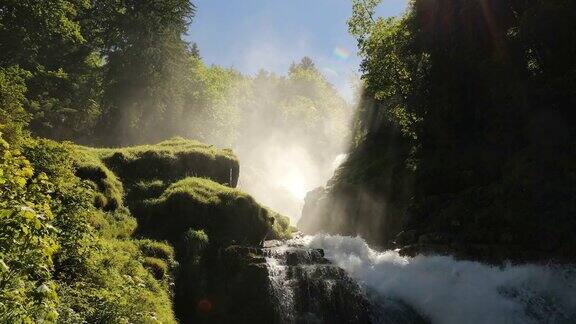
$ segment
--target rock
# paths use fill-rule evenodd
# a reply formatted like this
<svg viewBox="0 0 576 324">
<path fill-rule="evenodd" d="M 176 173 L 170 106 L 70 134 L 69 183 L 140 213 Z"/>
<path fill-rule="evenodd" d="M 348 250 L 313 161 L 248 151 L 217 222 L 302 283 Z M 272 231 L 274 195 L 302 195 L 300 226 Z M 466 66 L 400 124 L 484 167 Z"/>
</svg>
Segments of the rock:
<svg viewBox="0 0 576 324">
<path fill-rule="evenodd" d="M 406 230 L 408 231 L 403 231 L 398 234 L 395 239 L 396 244 L 400 246 L 408 245 L 416 243 L 418 241 L 419 231 L 417 230 Z"/>
<path fill-rule="evenodd" d="M 436 232 L 432 232 L 434 233 L 428 233 L 421 235 L 418 239 L 418 244 L 447 244 L 451 242 L 452 238 L 447 234 Z"/>
</svg>

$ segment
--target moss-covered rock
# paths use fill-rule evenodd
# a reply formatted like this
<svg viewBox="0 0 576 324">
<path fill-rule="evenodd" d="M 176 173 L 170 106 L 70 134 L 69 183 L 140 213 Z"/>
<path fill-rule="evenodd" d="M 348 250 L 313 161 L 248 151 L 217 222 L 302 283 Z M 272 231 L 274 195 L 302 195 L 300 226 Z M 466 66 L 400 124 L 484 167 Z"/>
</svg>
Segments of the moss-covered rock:
<svg viewBox="0 0 576 324">
<path fill-rule="evenodd" d="M 293 229 L 286 218 L 260 205 L 249 195 L 233 188 L 237 183 L 239 168 L 237 158 L 228 150 L 222 150 L 196 142 L 180 139 L 173 139 L 159 144 L 124 148 L 95 148 L 77 147 L 74 159 L 75 172 L 91 189 L 97 209 L 89 217 L 90 224 L 105 242 L 129 247 L 141 274 L 158 283 L 165 289 L 169 286 L 174 298 L 176 316 L 185 321 L 191 318 L 200 319 L 197 307 L 217 280 L 227 277 L 237 277 L 240 270 L 228 264 L 219 266 L 217 260 L 232 260 L 231 256 L 221 259 L 222 251 L 231 244 L 255 246 L 267 239 L 289 238 Z M 265 265 L 259 264 L 255 266 L 261 286 L 252 288 L 255 303 L 263 302 L 258 294 L 266 283 Z M 234 297 L 244 294 L 252 277 L 246 279 L 235 291 Z M 218 293 L 228 302 L 234 300 L 227 297 L 229 293 Z M 228 315 L 230 306 L 226 306 L 221 316 Z M 77 305 L 71 305 L 66 311 L 70 312 Z M 90 292 L 85 298 L 91 298 L 94 294 Z M 86 309 L 83 316 L 92 312 Z M 214 274 L 218 268 L 222 274 Z M 105 268 L 109 261 L 103 260 Z M 74 318 L 72 312 L 68 318 Z"/>
<path fill-rule="evenodd" d="M 163 180 L 167 184 L 189 176 L 203 177 L 208 178 L 216 182 L 234 187 L 237 185 L 239 172 L 239 161 L 230 149 L 221 149 L 195 141 L 179 138 L 175 138 L 153 145 L 146 145 L 122 148 L 101 148 L 88 150 L 93 154 L 97 156 L 128 185 L 143 181 Z"/>
<path fill-rule="evenodd" d="M 160 197 L 148 201 L 140 218 L 140 232 L 144 235 L 156 238 L 165 239 L 177 243 L 188 228 L 204 229 L 210 238 L 211 243 L 224 246 L 232 243 L 253 244 L 258 244 L 266 238 L 284 238 L 290 236 L 289 223 L 285 217 L 277 214 L 260 205 L 249 195 L 240 191 L 217 183 L 208 179 L 198 178 L 187 178 L 171 185 L 164 191 Z"/>
<path fill-rule="evenodd" d="M 124 188 L 122 183 L 114 173 L 92 152 L 83 148 L 77 147 L 73 156 L 73 162 L 76 176 L 90 184 L 94 190 L 94 203 L 95 207 L 103 209 L 107 211 L 112 211 L 123 206 L 124 192 Z"/>
</svg>

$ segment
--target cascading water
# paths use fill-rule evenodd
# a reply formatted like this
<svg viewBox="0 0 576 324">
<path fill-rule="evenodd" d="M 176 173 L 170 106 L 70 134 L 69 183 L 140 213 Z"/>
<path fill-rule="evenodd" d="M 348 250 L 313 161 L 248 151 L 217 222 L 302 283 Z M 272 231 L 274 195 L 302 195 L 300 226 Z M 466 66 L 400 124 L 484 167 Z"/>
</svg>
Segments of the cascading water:
<svg viewBox="0 0 576 324">
<path fill-rule="evenodd" d="M 274 301 L 278 308 L 277 311 L 277 316 L 280 321 L 288 323 L 294 322 L 294 295 L 293 282 L 290 278 L 288 272 L 288 266 L 281 263 L 277 256 L 280 251 L 280 247 L 275 251 L 270 249 L 267 254 L 266 261 L 269 272 L 269 277 L 271 289 L 273 293 Z"/>
<path fill-rule="evenodd" d="M 360 238 L 324 235 L 304 237 L 301 241 L 306 247 L 324 249 L 327 259 L 342 268 L 368 292 L 373 304 L 386 304 L 388 300 L 398 301 L 409 306 L 408 311 L 415 310 L 433 323 L 452 324 L 473 323 L 576 323 L 576 271 L 574 267 L 562 266 L 523 265 L 496 267 L 469 261 L 458 261 L 450 257 L 442 256 L 432 256 L 404 257 L 393 251 L 378 252 L 372 249 Z M 398 323 L 390 316 L 390 307 L 379 310 L 381 315 L 376 321 Z M 399 322 L 409 322 L 411 317 L 401 316 Z"/>
<path fill-rule="evenodd" d="M 325 258 L 322 250 L 304 247 L 297 239 L 285 243 L 275 242 L 263 249 L 268 269 L 271 296 L 276 306 L 276 317 L 275 322 L 280 323 L 369 323 L 368 302 L 362 295 L 358 286 L 345 273 L 342 269 L 333 265 Z"/>
<path fill-rule="evenodd" d="M 333 264 L 325 258 L 323 250 L 304 246 L 309 238 L 301 238 L 285 242 L 268 242 L 267 247 L 263 249 L 269 274 L 270 295 L 275 306 L 276 323 L 425 323 L 424 319 L 407 305 L 391 298 L 381 298 L 377 296 L 369 299 L 366 294 L 356 282 L 349 277 L 343 269 Z"/>
</svg>

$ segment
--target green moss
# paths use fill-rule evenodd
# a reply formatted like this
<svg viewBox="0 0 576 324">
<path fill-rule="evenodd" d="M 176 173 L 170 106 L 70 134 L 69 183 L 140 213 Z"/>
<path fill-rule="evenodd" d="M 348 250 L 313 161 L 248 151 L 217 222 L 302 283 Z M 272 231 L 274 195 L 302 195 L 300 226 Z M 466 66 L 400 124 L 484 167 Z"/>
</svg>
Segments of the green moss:
<svg viewBox="0 0 576 324">
<path fill-rule="evenodd" d="M 237 183 L 239 171 L 239 162 L 230 149 L 221 149 L 195 141 L 176 138 L 153 145 L 146 145 L 123 148 L 91 148 L 85 149 L 95 156 L 99 158 L 128 184 L 134 184 L 141 181 L 154 181 L 159 179 L 169 183 L 190 176 L 206 177 L 216 182 L 234 187 Z"/>
<path fill-rule="evenodd" d="M 174 262 L 175 256 L 174 250 L 172 246 L 167 243 L 163 242 L 155 241 L 147 239 L 137 240 L 138 247 L 139 245 L 140 250 L 145 256 L 150 257 L 158 258 L 170 263 Z"/>
<path fill-rule="evenodd" d="M 145 257 L 143 262 L 143 266 L 158 280 L 163 280 L 167 276 L 169 272 L 169 268 L 165 260 L 153 257 Z"/>
<path fill-rule="evenodd" d="M 95 190 L 94 203 L 96 207 L 109 211 L 114 210 L 123 206 L 124 189 L 121 181 L 116 176 L 91 150 L 83 148 L 77 147 L 75 154 L 73 155 L 75 171 L 76 176 L 88 182 Z"/>
<path fill-rule="evenodd" d="M 258 204 L 251 196 L 238 190 L 217 183 L 208 179 L 198 178 L 187 178 L 173 184 L 166 189 L 160 197 L 149 201 L 141 222 L 141 231 L 146 235 L 168 240 L 177 243 L 188 228 L 199 229 L 204 229 L 211 239 L 211 243 L 222 245 L 234 243 L 257 244 L 266 239 L 290 237 L 290 230 L 287 219 Z"/>
</svg>

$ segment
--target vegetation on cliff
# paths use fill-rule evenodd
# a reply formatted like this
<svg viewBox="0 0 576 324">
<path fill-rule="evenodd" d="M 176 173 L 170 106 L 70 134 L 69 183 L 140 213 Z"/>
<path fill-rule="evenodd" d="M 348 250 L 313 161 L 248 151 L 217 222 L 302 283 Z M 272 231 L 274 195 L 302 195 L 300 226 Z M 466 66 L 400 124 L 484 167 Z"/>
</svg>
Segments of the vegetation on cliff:
<svg viewBox="0 0 576 324">
<path fill-rule="evenodd" d="M 203 229 L 211 240 L 210 243 L 225 247 L 231 244 L 258 245 L 265 239 L 279 239 L 290 238 L 291 232 L 288 219 L 261 206 L 250 196 L 240 191 L 214 182 L 208 179 L 198 178 L 186 178 L 170 185 L 158 198 L 148 200 L 141 216 L 140 228 L 145 235 L 173 241 L 180 239 L 186 229 Z"/>
<path fill-rule="evenodd" d="M 340 213 L 339 224 L 333 231 L 362 234 L 378 245 L 410 246 L 409 252 L 425 251 L 451 253 L 482 259 L 520 259 L 574 258 L 574 237 L 571 233 L 576 229 L 573 188 L 574 182 L 574 99 L 576 9 L 572 1 L 416 1 L 402 18 L 392 19 L 373 19 L 374 8 L 380 1 L 355 1 L 355 12 L 350 21 L 350 30 L 357 37 L 362 58 L 364 91 L 355 123 L 355 139 L 350 157 L 331 182 L 325 205 L 315 216 L 328 221 L 333 213 Z M 345 213 L 343 209 L 365 208 L 364 213 Z M 346 202 L 343 206 L 333 203 L 341 200 Z"/>
<path fill-rule="evenodd" d="M 259 205 L 249 195 L 213 180 L 228 184 L 237 180 L 238 161 L 230 151 L 217 149 L 197 142 L 175 139 L 154 145 L 119 149 L 95 149 L 28 137 L 22 132 L 12 136 L 12 145 L 1 139 L 0 171 L 0 322 L 128 322 L 175 323 L 174 294 L 196 304 L 203 294 L 198 282 L 185 280 L 179 274 L 185 273 L 189 276 L 202 269 L 203 258 L 232 243 L 257 244 L 265 238 L 283 238 L 291 235 L 287 219 Z M 208 178 L 187 178 L 193 173 Z M 197 295 L 181 294 L 188 291 L 199 291 Z M 161 231 L 169 227 L 174 231 Z"/>
<path fill-rule="evenodd" d="M 140 241 L 132 237 L 136 223 L 120 202 L 114 207 L 100 203 L 110 192 L 106 186 L 99 187 L 93 180 L 83 181 L 74 175 L 75 169 L 73 162 L 80 153 L 72 145 L 28 138 L 20 140 L 20 149 L 12 148 L 2 140 L 0 184 L 2 189 L 0 228 L 0 256 L 2 268 L 0 275 L 1 292 L 0 299 L 0 322 L 35 322 L 39 321 L 86 322 L 158 321 L 167 323 L 175 322 L 170 297 L 170 276 L 159 278 L 149 271 L 146 265 L 146 254 L 139 249 Z M 173 262 L 166 265 L 172 268 Z"/>
</svg>

